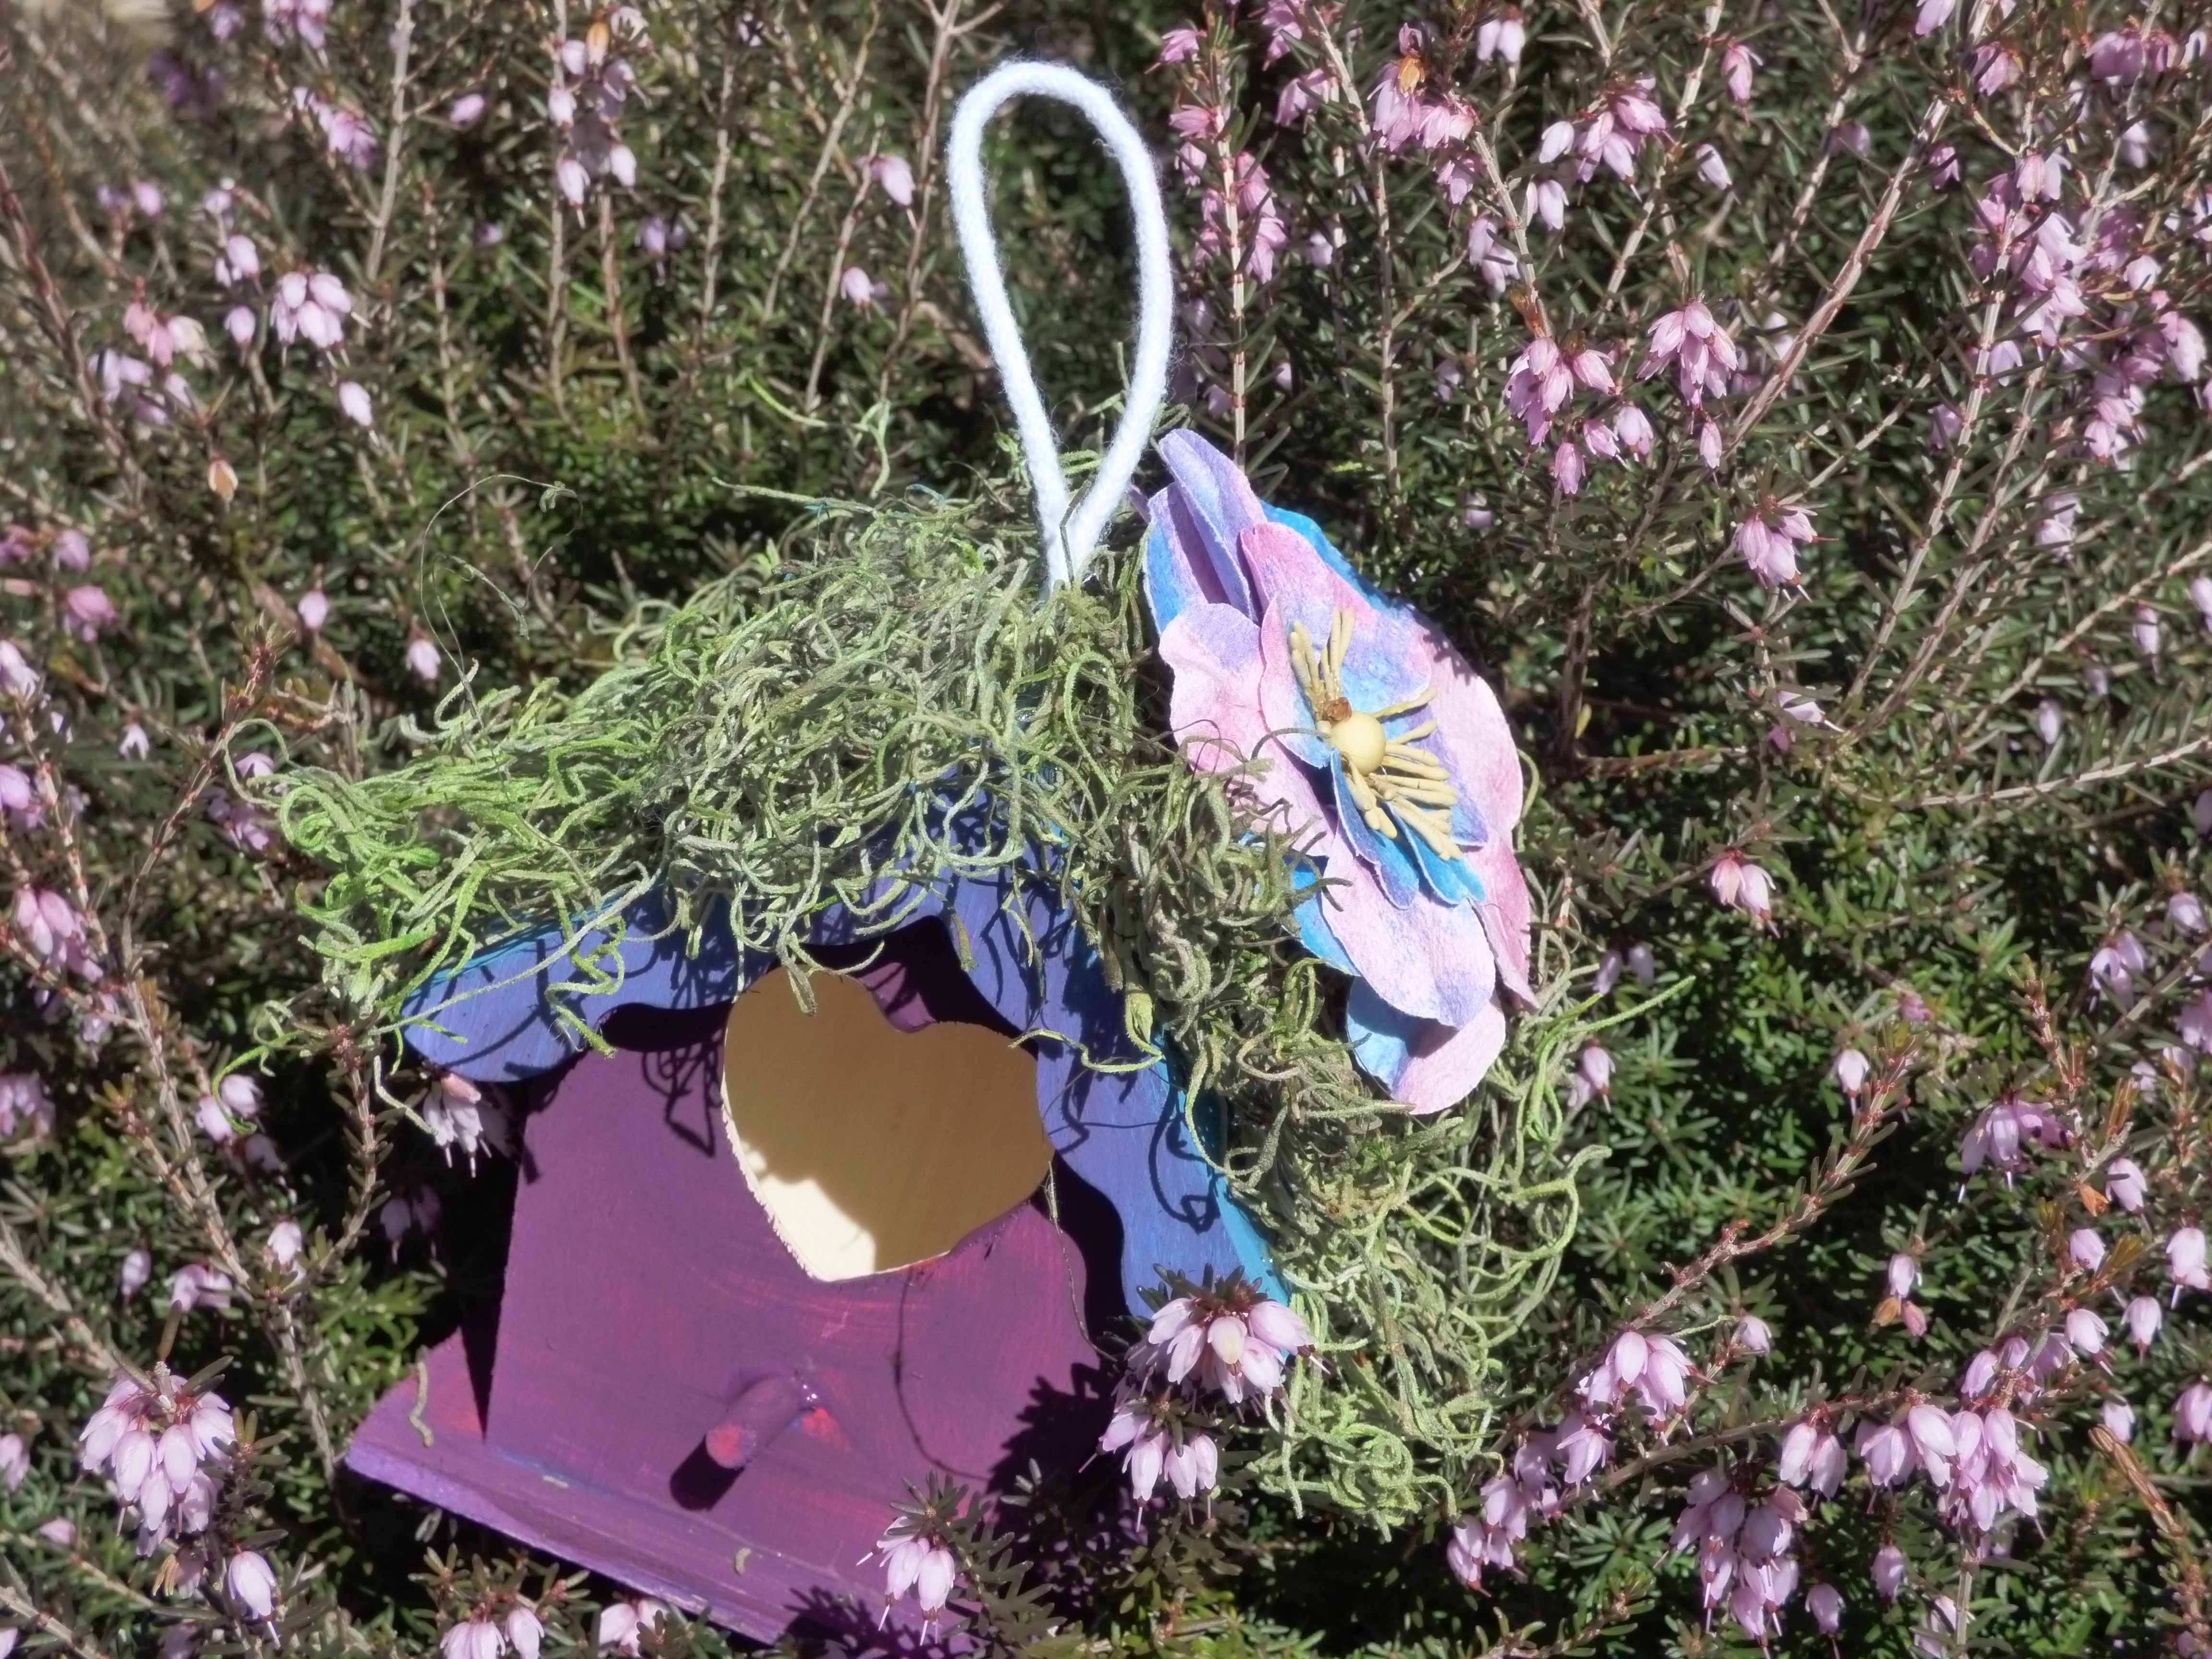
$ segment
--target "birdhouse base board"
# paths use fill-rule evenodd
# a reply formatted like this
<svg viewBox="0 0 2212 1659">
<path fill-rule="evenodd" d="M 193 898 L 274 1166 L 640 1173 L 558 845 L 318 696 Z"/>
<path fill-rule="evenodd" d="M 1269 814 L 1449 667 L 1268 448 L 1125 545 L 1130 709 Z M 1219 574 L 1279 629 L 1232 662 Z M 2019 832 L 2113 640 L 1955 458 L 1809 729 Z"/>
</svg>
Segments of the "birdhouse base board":
<svg viewBox="0 0 2212 1659">
<path fill-rule="evenodd" d="M 676 1516 L 503 1452 L 487 1443 L 460 1334 L 427 1351 L 414 1377 L 386 1395 L 357 1430 L 344 1460 L 356 1474 L 501 1532 L 531 1547 L 576 1564 L 765 1643 L 795 1629 L 848 1642 L 875 1631 L 880 1607 L 881 1579 L 856 1560 L 852 1581 L 841 1588 L 824 1584 L 822 1568 L 742 1543 L 701 1516 Z"/>
</svg>

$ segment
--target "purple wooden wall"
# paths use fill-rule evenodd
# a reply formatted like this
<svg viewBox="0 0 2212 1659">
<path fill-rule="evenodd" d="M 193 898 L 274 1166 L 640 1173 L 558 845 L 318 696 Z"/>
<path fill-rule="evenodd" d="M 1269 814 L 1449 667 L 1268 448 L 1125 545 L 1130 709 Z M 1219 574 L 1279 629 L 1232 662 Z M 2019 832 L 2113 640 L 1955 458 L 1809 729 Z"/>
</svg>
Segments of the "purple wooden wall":
<svg viewBox="0 0 2212 1659">
<path fill-rule="evenodd" d="M 1119 1304 L 1111 1211 L 1071 1186 L 1062 1209 L 1103 1219 L 1078 1242 L 1029 1205 L 976 1231 L 945 1257 L 896 1273 L 831 1285 L 810 1279 L 776 1239 L 727 1147 L 720 1109 L 720 1010 L 626 1021 L 624 1052 L 583 1057 L 557 1076 L 525 1124 L 522 1170 L 495 1352 L 473 1354 L 458 1334 L 428 1354 L 428 1401 L 411 1375 L 382 1401 L 353 1439 L 347 1462 L 365 1474 L 764 1640 L 800 1626 L 831 1637 L 874 1627 L 882 1611 L 880 1569 L 862 1560 L 908 1490 L 938 1470 L 973 1486 L 1001 1486 L 1035 1457 L 1048 1466 L 1081 1462 L 1104 1422 L 1103 1373 L 1085 1329 L 1097 1278 Z"/>
</svg>

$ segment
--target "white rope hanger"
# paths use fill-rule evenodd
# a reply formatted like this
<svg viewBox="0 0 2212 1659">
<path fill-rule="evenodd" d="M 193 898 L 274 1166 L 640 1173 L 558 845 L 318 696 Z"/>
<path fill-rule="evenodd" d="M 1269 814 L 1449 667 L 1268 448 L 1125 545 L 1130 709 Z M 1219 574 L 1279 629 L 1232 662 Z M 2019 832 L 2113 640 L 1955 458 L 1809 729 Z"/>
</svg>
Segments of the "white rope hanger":
<svg viewBox="0 0 2212 1659">
<path fill-rule="evenodd" d="M 1013 411 L 1032 483 L 1046 553 L 1048 592 L 1066 582 L 1079 582 L 1139 464 L 1165 393 L 1171 337 L 1172 284 L 1164 208 L 1155 166 L 1140 135 L 1106 89 L 1063 64 L 1012 62 L 998 69 L 967 93 L 957 106 L 948 142 L 948 167 L 953 214 L 971 289 Z M 1139 295 L 1137 340 L 1122 419 L 1085 495 L 1073 505 L 1052 426 L 1009 302 L 996 240 L 990 223 L 980 149 L 988 118 L 1010 100 L 1025 94 L 1049 97 L 1075 106 L 1092 124 L 1120 166 L 1130 196 L 1136 229 Z"/>
</svg>

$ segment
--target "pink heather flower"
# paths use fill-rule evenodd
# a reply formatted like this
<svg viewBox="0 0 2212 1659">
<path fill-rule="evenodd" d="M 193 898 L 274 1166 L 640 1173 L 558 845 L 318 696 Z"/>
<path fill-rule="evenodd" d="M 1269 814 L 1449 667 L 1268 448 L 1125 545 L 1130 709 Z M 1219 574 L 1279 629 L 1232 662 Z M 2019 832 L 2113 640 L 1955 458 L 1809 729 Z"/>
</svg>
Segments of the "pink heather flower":
<svg viewBox="0 0 2212 1659">
<path fill-rule="evenodd" d="M 2169 898 L 2166 909 L 2166 918 L 2169 927 L 2181 935 L 2192 937 L 2206 933 L 2208 926 L 2207 914 L 2203 902 L 2193 893 L 2185 891 L 2173 894 Z"/>
<path fill-rule="evenodd" d="M 1573 145 L 1576 135 L 1573 122 L 1560 119 L 1548 126 L 1540 137 L 1537 158 L 1539 165 L 1548 165 L 1567 152 Z"/>
<path fill-rule="evenodd" d="M 2048 1471 L 2021 1447 L 2019 1425 L 2008 1410 L 1995 1406 L 1982 1413 L 1961 1410 L 1950 1422 L 1956 1462 L 1940 1479 L 1931 1467 L 1929 1478 L 1944 1489 L 1938 1502 L 1943 1518 L 1956 1529 L 1988 1533 L 2008 1510 L 2033 1517 L 2039 1510 L 2038 1492 L 2048 1482 Z"/>
<path fill-rule="evenodd" d="M 337 398 L 340 410 L 348 418 L 364 428 L 373 428 L 374 414 L 370 395 L 362 386 L 352 380 L 340 381 L 337 390 Z"/>
<path fill-rule="evenodd" d="M 1672 362 L 1676 367 L 1678 388 L 1683 399 L 1695 409 L 1707 393 L 1723 396 L 1729 388 L 1728 375 L 1741 367 L 1741 359 L 1735 345 L 1701 299 L 1693 298 L 1680 309 L 1660 317 L 1651 329 L 1645 361 L 1638 368 L 1638 378 L 1650 378 Z"/>
<path fill-rule="evenodd" d="M 1815 540 L 1815 533 L 1808 514 L 1802 508 L 1771 507 L 1745 520 L 1735 532 L 1735 545 L 1763 586 L 1796 586 L 1801 580 L 1796 556 L 1797 545 Z"/>
<path fill-rule="evenodd" d="M 1847 1458 L 1838 1438 L 1823 1425 L 1806 1419 L 1792 1425 L 1783 1436 L 1777 1476 L 1788 1486 L 1806 1486 L 1825 1496 L 1833 1497 L 1847 1471 Z"/>
<path fill-rule="evenodd" d="M 1316 68 L 1286 81 L 1279 96 L 1274 118 L 1278 125 L 1291 129 L 1302 125 L 1314 110 L 1330 100 L 1334 87 L 1326 68 Z"/>
<path fill-rule="evenodd" d="M 289 1268 L 298 1261 L 304 1249 L 304 1236 L 298 1221 L 288 1219 L 280 1222 L 273 1228 L 264 1247 L 266 1255 L 279 1268 Z"/>
<path fill-rule="evenodd" d="M 366 170 L 374 163 L 380 144 L 371 124 L 358 112 L 330 104 L 310 94 L 301 106 L 313 114 L 323 131 L 328 155 L 357 170 Z"/>
<path fill-rule="evenodd" d="M 2008 1186 L 2014 1175 L 2025 1167 L 2025 1148 L 2037 1143 L 2053 1150 L 2065 1144 L 2066 1132 L 2058 1117 L 2043 1104 L 2024 1102 L 2009 1094 L 1984 1111 L 1962 1140 L 1960 1159 L 1962 1173 L 1971 1177 L 1986 1160 L 2005 1175 Z"/>
<path fill-rule="evenodd" d="M 1636 404 L 1624 403 L 1613 417 L 1613 433 L 1621 448 L 1642 459 L 1649 458 L 1654 440 L 1653 428 L 1643 410 Z"/>
<path fill-rule="evenodd" d="M 458 129 L 465 129 L 473 125 L 483 117 L 488 107 L 488 100 L 483 94 L 471 92 L 457 98 L 447 110 L 447 118 L 449 124 Z"/>
<path fill-rule="evenodd" d="M 1902 1588 L 1907 1572 L 1907 1562 L 1903 1552 L 1893 1542 L 1882 1546 L 1877 1552 L 1872 1565 L 1872 1576 L 1878 1593 L 1885 1601 L 1894 1601 Z"/>
<path fill-rule="evenodd" d="M 27 825 L 34 825 L 40 817 L 42 810 L 38 793 L 30 775 L 13 764 L 0 763 L 0 810 L 21 818 Z"/>
<path fill-rule="evenodd" d="M 2179 1229 L 2169 1237 L 2166 1247 L 2169 1265 L 2169 1275 L 2175 1287 L 2175 1297 L 2182 1288 L 2202 1290 L 2212 1289 L 2212 1276 L 2207 1276 L 2207 1238 L 2202 1229 L 2193 1225 Z"/>
<path fill-rule="evenodd" d="M 1162 46 L 1155 64 L 1163 67 L 1189 60 L 1196 56 L 1200 45 L 1200 33 L 1194 27 L 1184 27 L 1169 30 L 1162 38 Z"/>
<path fill-rule="evenodd" d="M 506 1646 L 506 1640 L 499 1627 L 488 1618 L 478 1617 L 459 1620 L 442 1633 L 439 1642 L 443 1659 L 499 1659 Z"/>
<path fill-rule="evenodd" d="M 2102 1352 L 2108 1330 L 2105 1322 L 2091 1310 L 2075 1309 L 2068 1314 L 2064 1325 L 2066 1340 L 2076 1352 L 2085 1357 L 2094 1357 Z"/>
<path fill-rule="evenodd" d="M 1855 1450 L 1866 1467 L 1870 1482 L 1876 1486 L 1900 1486 L 1910 1479 L 1915 1467 L 1916 1455 L 1914 1443 L 1905 1430 L 1893 1424 L 1879 1424 L 1869 1419 L 1861 1421 L 1855 1439 Z"/>
<path fill-rule="evenodd" d="M 270 323 L 280 343 L 288 345 L 299 337 L 324 352 L 334 351 L 342 343 L 344 320 L 354 308 L 351 296 L 338 278 L 325 271 L 303 270 L 289 272 L 278 278 L 270 307 Z"/>
<path fill-rule="evenodd" d="M 254 1620 L 265 1620 L 271 1617 L 276 1601 L 276 1577 L 268 1561 L 256 1551 L 246 1550 L 234 1553 L 227 1563 L 223 1577 L 224 1593 L 228 1599 Z"/>
<path fill-rule="evenodd" d="M 1771 1352 L 1771 1336 L 1770 1328 L 1763 1320 L 1754 1316 L 1747 1315 L 1739 1322 L 1735 1338 L 1737 1344 L 1751 1353 L 1764 1357 Z"/>
<path fill-rule="evenodd" d="M 2091 1228 L 2082 1228 L 2075 1231 L 2069 1237 L 2068 1254 L 2070 1261 L 2086 1272 L 2094 1273 L 2101 1265 L 2106 1255 L 2106 1247 L 2100 1234 Z"/>
<path fill-rule="evenodd" d="M 1550 230 L 1556 233 L 1563 229 L 1567 203 L 1564 184 L 1556 179 L 1546 178 L 1530 182 L 1527 194 L 1526 214 L 1538 219 Z"/>
<path fill-rule="evenodd" d="M 251 237 L 234 232 L 225 237 L 221 252 L 215 262 L 214 274 L 219 284 L 228 287 L 252 281 L 261 274 L 262 267 L 258 247 Z"/>
<path fill-rule="evenodd" d="M 2094 39 L 2089 48 L 2089 68 L 2094 78 L 2113 83 L 2130 83 L 2141 77 L 2146 64 L 2142 38 L 2137 26 L 2131 22 L 2125 31 L 2109 31 Z"/>
<path fill-rule="evenodd" d="M 39 1074 L 26 1073 L 0 1073 L 0 1138 L 14 1137 L 21 1129 L 33 1139 L 52 1135 L 56 1123 L 55 1109 Z"/>
<path fill-rule="evenodd" d="M 1508 65 L 1518 65 L 1525 46 L 1526 30 L 1521 12 L 1510 7 L 1486 17 L 1477 30 L 1476 55 L 1478 62 L 1487 63 L 1494 55 Z"/>
<path fill-rule="evenodd" d="M 1192 1431 L 1186 1434 L 1181 1443 L 1170 1448 L 1165 1455 L 1165 1472 L 1172 1487 L 1182 1499 L 1188 1503 L 1211 1494 L 1218 1488 L 1218 1450 L 1215 1442 L 1203 1432 Z"/>
<path fill-rule="evenodd" d="M 1899 1308 L 1899 1317 L 1909 1336 L 1916 1341 L 1923 1338 L 1928 1328 L 1929 1318 L 1924 1308 L 1909 1300 L 1902 1300 Z"/>
<path fill-rule="evenodd" d="M 2146 1182 L 2142 1171 L 2134 1160 L 2124 1157 L 2112 1160 L 2106 1168 L 2106 1196 L 2126 1213 L 2135 1214 L 2142 1212 L 2146 1198 Z"/>
<path fill-rule="evenodd" d="M 877 157 L 870 165 L 870 175 L 890 199 L 901 207 L 911 206 L 914 197 L 915 182 L 910 164 L 902 155 L 889 155 Z"/>
<path fill-rule="evenodd" d="M 1571 497 L 1578 495 L 1585 477 L 1586 467 L 1581 452 L 1571 441 L 1559 444 L 1552 459 L 1552 469 L 1556 483 L 1563 495 Z"/>
<path fill-rule="evenodd" d="M 71 586 L 63 596 L 64 630 L 89 643 L 103 631 L 118 624 L 121 617 L 102 588 L 90 584 Z"/>
<path fill-rule="evenodd" d="M 1956 0 L 1922 0 L 1916 16 L 1914 30 L 1916 36 L 1923 37 L 1941 28 L 1949 20 L 1955 8 Z"/>
<path fill-rule="evenodd" d="M 505 1635 L 522 1659 L 538 1659 L 544 1635 L 544 1626 L 533 1609 L 519 1603 L 509 1611 L 503 1623 Z"/>
<path fill-rule="evenodd" d="M 169 1299 L 172 1309 L 181 1313 L 189 1313 L 204 1305 L 224 1311 L 230 1306 L 231 1283 L 227 1274 L 202 1264 L 190 1264 L 172 1278 Z"/>
<path fill-rule="evenodd" d="M 1917 1259 L 1910 1254 L 1893 1254 L 1887 1264 L 1886 1276 L 1888 1294 L 1901 1298 L 1909 1297 L 1918 1282 L 1920 1273 Z"/>
<path fill-rule="evenodd" d="M 2134 641 L 2139 652 L 2147 658 L 2155 659 L 2160 653 L 2161 644 L 2160 619 L 2156 611 L 2148 605 L 2138 606 L 2132 629 Z"/>
<path fill-rule="evenodd" d="M 2163 1322 L 2163 1309 L 2153 1297 L 2137 1296 L 2129 1300 L 2123 1315 L 2123 1322 L 2140 1353 L 2146 1352 L 2158 1334 Z"/>
<path fill-rule="evenodd" d="M 1717 472 L 1723 458 L 1723 437 L 1717 422 L 1707 417 L 1699 422 L 1697 432 L 1696 445 L 1700 461 L 1709 471 Z"/>
<path fill-rule="evenodd" d="M 314 588 L 303 594 L 298 603 L 297 611 L 301 625 L 310 634 L 319 633 L 326 622 L 329 611 L 329 601 L 321 589 Z"/>
<path fill-rule="evenodd" d="M 1519 1567 L 1516 1548 L 1518 1536 L 1503 1525 L 1488 1521 L 1486 1515 L 1468 1514 L 1455 1524 L 1446 1545 L 1446 1560 L 1450 1570 L 1467 1589 L 1478 1591 L 1482 1588 L 1481 1575 L 1486 1566 L 1517 1573 Z M 1504 1504 L 1512 1504 L 1510 1483 L 1502 1475 L 1485 1487 L 1486 1498 L 1492 1487 L 1504 1486 Z M 1516 1509 L 1511 1511 L 1520 1522 L 1522 1534 L 1526 1534 L 1525 1514 Z"/>
<path fill-rule="evenodd" d="M 2195 1443 L 2212 1439 L 2212 1388 L 2200 1379 L 2185 1389 L 2175 1403 L 2173 1437 L 2183 1442 Z"/>
<path fill-rule="evenodd" d="M 860 266 L 851 266 L 845 270 L 840 280 L 840 292 L 848 302 L 866 307 L 875 304 L 874 286 L 868 274 Z"/>
<path fill-rule="evenodd" d="M 441 674 L 441 658 L 434 643 L 427 636 L 417 634 L 411 638 L 406 648 L 405 658 L 409 669 L 427 684 L 435 684 Z"/>
<path fill-rule="evenodd" d="M 1707 184 L 1717 190 L 1726 191 L 1732 187 L 1732 176 L 1724 160 L 1714 146 L 1707 143 L 1700 143 L 1694 150 L 1698 176 Z"/>
<path fill-rule="evenodd" d="M 2124 1401 L 2112 1400 L 2105 1402 L 2100 1409 L 2100 1421 L 2108 1432 L 2124 1443 L 2132 1441 L 2135 1414 L 2131 1407 Z"/>
<path fill-rule="evenodd" d="M 151 1278 L 153 1266 L 150 1253 L 143 1246 L 132 1248 L 125 1256 L 118 1273 L 118 1296 L 126 1303 L 142 1291 Z"/>
<path fill-rule="evenodd" d="M 157 313 L 141 301 L 133 301 L 125 311 L 125 328 L 157 368 L 167 370 L 176 358 L 196 362 L 204 360 L 208 353 L 205 332 L 199 323 L 187 317 Z"/>
<path fill-rule="evenodd" d="M 487 1149 L 504 1154 L 508 1149 L 508 1127 L 505 1114 L 496 1103 L 486 1101 L 475 1084 L 458 1073 L 442 1073 L 416 1105 L 418 1114 L 450 1166 L 456 1147 L 467 1158 L 472 1175 L 478 1153 Z"/>
<path fill-rule="evenodd" d="M 1991 44 L 1978 47 L 1975 55 L 1975 83 L 1977 91 L 1984 97 L 1990 97 L 2018 82 L 2022 71 L 2022 62 L 2016 53 L 2002 45 Z"/>
<path fill-rule="evenodd" d="M 1722 63 L 1723 79 L 1729 96 L 1739 105 L 1747 104 L 1752 97 L 1754 68 L 1764 60 L 1741 42 L 1731 42 L 1724 52 Z"/>
<path fill-rule="evenodd" d="M 1569 1080 L 1569 1104 L 1571 1109 L 1577 1109 L 1594 1098 L 1609 1095 L 1609 1085 L 1613 1066 L 1613 1057 L 1602 1046 L 1593 1041 L 1586 1045 L 1578 1055 L 1575 1074 Z"/>
<path fill-rule="evenodd" d="M 624 1655 L 638 1655 L 641 1633 L 655 1627 L 667 1611 L 665 1604 L 653 1597 L 642 1596 L 613 1602 L 601 1611 L 597 1623 L 596 1639 L 599 1648 L 611 1647 Z"/>
<path fill-rule="evenodd" d="M 1870 1063 L 1867 1056 L 1855 1047 L 1848 1047 L 1838 1054 L 1832 1069 L 1837 1083 L 1845 1094 L 1855 1100 L 1862 1092 L 1870 1072 Z"/>
<path fill-rule="evenodd" d="M 1756 923 L 1764 924 L 1771 918 L 1772 893 L 1771 876 L 1761 866 L 1743 858 L 1738 852 L 1729 851 L 1716 860 L 1709 878 L 1711 890 L 1723 907 L 1744 910 Z"/>
<path fill-rule="evenodd" d="M 2061 705 L 2052 698 L 2045 697 L 2039 702 L 2032 714 L 2031 721 L 2039 737 L 2047 748 L 2057 745 L 2063 729 L 2063 715 Z"/>
<path fill-rule="evenodd" d="M 926 1616 L 934 1616 L 945 1607 L 957 1578 L 957 1562 L 950 1551 L 931 1534 L 917 1532 L 913 1521 L 902 1519 L 885 1533 L 876 1547 L 885 1560 L 887 1608 L 911 1590 Z M 601 1644 L 606 1644 L 604 1613 Z M 635 1652 L 634 1635 L 629 1651 Z"/>
<path fill-rule="evenodd" d="M 224 324 L 225 331 L 239 349 L 242 349 L 252 344 L 258 327 L 256 314 L 251 307 L 241 305 L 232 308 L 226 315 Z"/>
<path fill-rule="evenodd" d="M 1833 1637 L 1839 1630 L 1845 1603 L 1840 1593 L 1831 1584 L 1821 1583 L 1812 1585 L 1805 1598 L 1807 1610 L 1822 1632 Z"/>
<path fill-rule="evenodd" d="M 1577 1388 L 1584 1401 L 1595 1407 L 1611 1406 L 1633 1390 L 1651 1418 L 1665 1419 L 1681 1408 L 1686 1398 L 1686 1386 L 1692 1370 L 1686 1352 L 1671 1338 L 1629 1329 L 1618 1337 L 1598 1367 L 1579 1382 Z"/>
<path fill-rule="evenodd" d="M 1553 1452 L 1560 1462 L 1563 1482 L 1570 1488 L 1581 1486 L 1598 1469 L 1609 1462 L 1613 1445 L 1601 1422 L 1577 1411 L 1566 1414 L 1554 1436 Z"/>
<path fill-rule="evenodd" d="M 36 1530 L 36 1535 L 59 1548 L 67 1549 L 74 1547 L 77 1535 L 74 1523 L 67 1518 L 57 1516 L 41 1524 Z"/>
<path fill-rule="evenodd" d="M 191 1533 L 205 1528 L 212 1506 L 214 1478 L 224 1468 L 224 1450 L 236 1437 L 231 1410 L 217 1394 L 190 1390 L 162 1365 L 156 1365 L 146 1383 L 119 1375 L 80 1435 L 80 1465 L 87 1474 L 107 1475 L 123 1507 L 137 1510 L 140 1521 L 142 1553 L 147 1553 L 173 1530 Z"/>
<path fill-rule="evenodd" d="M 19 1490 L 27 1477 L 30 1466 L 27 1447 L 20 1435 L 11 1433 L 0 1437 L 0 1487 L 11 1493 Z"/>
<path fill-rule="evenodd" d="M 97 982 L 104 974 L 91 955 L 82 917 L 58 892 L 32 887 L 19 890 L 15 896 L 11 921 L 19 939 L 57 972 L 72 972 L 88 982 Z"/>
</svg>

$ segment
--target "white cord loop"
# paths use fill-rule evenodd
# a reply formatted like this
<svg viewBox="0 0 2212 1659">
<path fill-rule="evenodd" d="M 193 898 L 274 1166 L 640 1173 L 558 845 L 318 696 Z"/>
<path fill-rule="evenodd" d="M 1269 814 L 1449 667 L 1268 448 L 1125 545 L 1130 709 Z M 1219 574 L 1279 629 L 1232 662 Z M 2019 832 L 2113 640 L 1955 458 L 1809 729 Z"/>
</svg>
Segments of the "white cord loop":
<svg viewBox="0 0 2212 1659">
<path fill-rule="evenodd" d="M 1106 89 L 1063 64 L 1012 62 L 998 69 L 967 93 L 957 106 L 947 147 L 953 214 L 973 295 L 1014 413 L 1034 489 L 1046 553 L 1048 591 L 1081 579 L 1143 455 L 1165 394 L 1171 335 L 1172 284 L 1164 208 L 1155 166 L 1143 139 Z M 1073 507 L 1052 426 L 1011 308 L 989 216 L 980 153 L 984 127 L 1002 104 L 1024 94 L 1052 98 L 1076 106 L 1098 131 L 1120 166 L 1130 196 L 1136 230 L 1139 283 L 1138 337 L 1122 419 L 1088 490 Z"/>
</svg>

